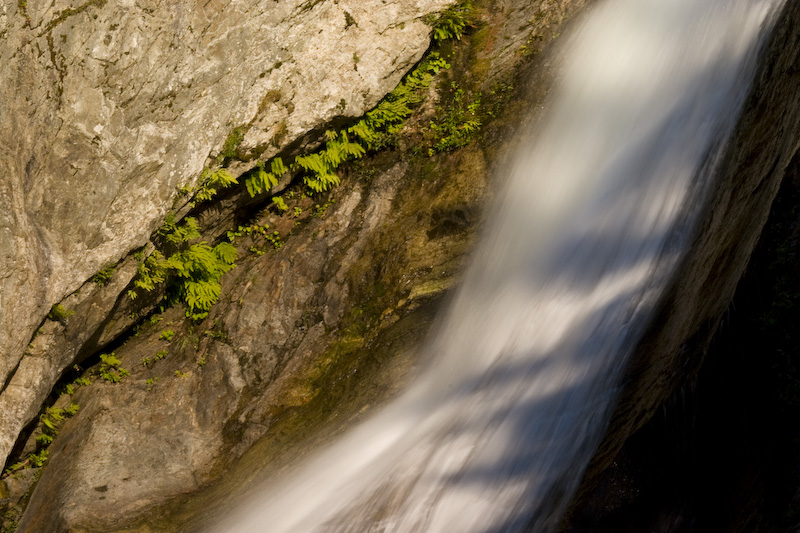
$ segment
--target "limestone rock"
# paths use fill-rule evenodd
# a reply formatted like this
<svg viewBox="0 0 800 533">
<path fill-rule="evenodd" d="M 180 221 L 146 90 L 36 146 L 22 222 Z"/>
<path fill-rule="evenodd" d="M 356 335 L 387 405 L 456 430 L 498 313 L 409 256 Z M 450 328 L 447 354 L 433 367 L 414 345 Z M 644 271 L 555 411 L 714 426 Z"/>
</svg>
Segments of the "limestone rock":
<svg viewBox="0 0 800 533">
<path fill-rule="evenodd" d="M 221 151 L 231 132 L 247 132 L 241 147 L 267 157 L 338 116 L 360 116 L 392 88 L 428 47 L 430 29 L 420 18 L 447 6 L 452 0 L 383 1 L 375 0 L 187 2 L 108 2 L 101 0 L 79 2 L 34 0 L 2 3 L 0 62 L 4 67 L 0 88 L 0 238 L 0 380 L 4 384 L 0 404 L 15 407 L 3 413 L 0 454 L 5 459 L 20 429 L 29 421 L 63 369 L 71 363 L 80 346 L 58 351 L 57 360 L 45 353 L 25 358 L 23 352 L 51 306 L 81 286 L 92 274 L 143 244 L 173 206 L 178 186 L 193 185 L 206 164 Z"/>
<path fill-rule="evenodd" d="M 447 6 L 451 0 L 336 0 L 308 1 L 240 0 L 231 2 L 169 1 L 165 2 L 36 0 L 14 2 L 7 0 L 0 11 L 0 61 L 5 71 L 0 83 L 0 174 L 0 381 L 6 381 L 50 306 L 75 290 L 97 270 L 144 243 L 172 206 L 177 186 L 193 185 L 210 156 L 220 152 L 227 137 L 238 126 L 250 127 L 243 146 L 270 154 L 337 116 L 358 116 L 376 103 L 420 57 L 428 45 L 430 29 L 419 19 Z"/>
<path fill-rule="evenodd" d="M 114 351 L 132 376 L 114 385 L 95 377 L 95 384 L 77 393 L 80 412 L 64 426 L 50 449 L 51 457 L 18 531 L 61 530 L 111 531 L 144 520 L 143 530 L 167 531 L 188 518 L 164 519 L 156 506 L 216 482 L 233 464 L 245 478 L 253 475 L 252 451 L 265 441 L 281 442 L 282 436 L 316 432 L 318 420 L 329 418 L 344 423 L 396 391 L 409 364 L 390 357 L 421 340 L 431 319 L 423 311 L 453 285 L 473 237 L 481 205 L 489 199 L 487 152 L 497 153 L 506 139 L 498 132 L 507 126 L 487 130 L 487 149 L 471 146 L 454 155 L 443 155 L 432 170 L 427 162 L 404 163 L 396 154 L 380 155 L 373 164 L 380 170 L 367 180 L 352 176 L 334 194 L 337 202 L 320 208 L 325 214 L 293 230 L 294 219 L 269 215 L 259 221 L 293 235 L 282 248 L 240 260 L 237 268 L 223 278 L 223 296 L 203 323 L 190 323 L 177 308 L 145 323 L 138 334 Z M 310 129 L 321 127 L 322 120 L 294 128 L 288 121 L 297 114 L 298 98 L 308 98 L 304 112 L 335 119 L 342 113 L 341 91 L 328 99 L 331 107 L 315 111 L 322 94 L 287 97 L 284 91 L 258 82 L 236 94 L 256 91 L 254 116 L 221 121 L 212 113 L 196 119 L 221 123 L 215 147 L 204 146 L 202 164 L 209 151 L 217 153 L 231 127 L 244 124 L 239 149 L 243 156 L 267 157 Z M 488 40 L 481 51 L 481 79 L 489 85 L 526 55 L 520 49 L 534 31 L 527 27 L 516 36 L 513 23 L 496 12 L 482 15 L 490 22 L 480 30 L 492 34 L 508 31 L 514 38 Z M 336 69 L 367 76 L 366 53 L 348 48 Z M 549 2 L 541 28 L 555 26 L 569 6 L 574 10 L 585 2 Z M 354 1 L 337 32 L 361 31 L 381 16 L 365 23 Z M 225 199 L 203 221 L 204 228 L 233 219 Z M 515 1 L 514 17 L 536 13 L 539 5 Z M 305 2 L 310 14 L 326 5 L 333 14 L 347 3 Z M 403 3 L 402 9 L 389 2 L 381 5 L 392 17 L 420 4 Z M 392 379 L 360 378 L 377 365 Z M 285 431 L 296 417 L 311 417 L 309 410 L 318 417 Z M 409 23 L 384 30 L 397 42 L 396 32 L 409 31 Z M 199 498 L 202 510 L 214 512 L 208 499 Z M 283 56 L 270 65 L 279 70 L 287 64 Z M 174 340 L 166 341 L 161 333 L 174 329 Z M 329 87 L 315 77 L 317 92 Z M 119 310 L 108 313 L 107 321 L 117 320 Z M 508 104 L 528 109 L 532 102 Z M 353 393 L 354 379 L 364 387 Z M 342 396 L 355 398 L 337 405 Z M 317 208 L 303 204 L 304 213 Z M 274 128 L 265 117 L 274 116 Z"/>
</svg>

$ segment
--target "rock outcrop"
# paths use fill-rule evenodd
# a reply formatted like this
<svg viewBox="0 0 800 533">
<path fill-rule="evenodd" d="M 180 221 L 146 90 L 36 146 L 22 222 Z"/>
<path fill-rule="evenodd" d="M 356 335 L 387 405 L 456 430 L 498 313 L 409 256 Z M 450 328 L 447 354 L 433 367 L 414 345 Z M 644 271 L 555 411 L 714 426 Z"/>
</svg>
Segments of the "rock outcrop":
<svg viewBox="0 0 800 533">
<path fill-rule="evenodd" d="M 81 407 L 56 438 L 18 531 L 192 530 L 218 508 L 220 497 L 253 480 L 259 467 L 280 468 L 394 393 L 416 361 L 405 354 L 425 336 L 433 309 L 456 280 L 491 191 L 491 166 L 501 164 L 514 123 L 525 109 L 542 104 L 541 79 L 505 102 L 503 86 L 521 59 L 544 50 L 584 0 L 485 0 L 471 42 L 454 47 L 452 82 L 484 94 L 484 103 L 502 117 L 485 128 L 481 142 L 426 160 L 423 130 L 434 114 L 435 94 L 409 122 L 395 148 L 344 170 L 342 188 L 313 201 L 285 182 L 289 212 L 263 211 L 241 190 L 195 210 L 210 242 L 242 223 L 254 232 L 239 237 L 240 265 L 223 279 L 222 298 L 204 321 L 188 321 L 178 307 L 147 317 L 123 344 L 120 337 L 153 303 L 134 308 L 122 293 L 137 270 L 132 256 L 120 262 L 109 285 L 83 283 L 94 273 L 145 243 L 170 209 L 179 207 L 175 187 L 195 185 L 202 168 L 222 161 L 237 174 L 278 153 L 292 154 L 331 124 L 362 113 L 388 92 L 428 46 L 428 28 L 419 18 L 447 7 L 449 0 L 355 1 L 109 3 L 92 0 L 85 3 L 51 2 L 6 3 L 0 16 L 1 58 L 9 73 L 0 83 L 7 105 L 0 109 L 1 138 L 0 295 L 0 373 L 6 384 L 0 396 L 0 450 L 7 454 L 23 427 L 32 420 L 63 370 L 101 349 L 112 351 L 130 375 L 115 384 L 99 378 L 72 396 Z M 630 433 L 644 422 L 694 365 L 691 355 L 702 351 L 734 289 L 776 191 L 779 174 L 797 148 L 797 4 L 789 2 L 723 166 L 724 180 L 679 279 L 641 348 L 616 418 L 590 472 L 601 472 Z M 51 305 L 71 294 L 63 305 L 77 314 L 44 322 L 24 358 L 22 354 Z M 547 55 L 531 64 L 547 71 Z M 24 473 L 15 482 L 24 485 L 35 477 Z"/>
<path fill-rule="evenodd" d="M 243 159 L 267 158 L 336 117 L 361 115 L 389 91 L 428 48 L 430 28 L 421 19 L 445 8 L 452 0 L 380 1 L 335 1 L 131 2 L 35 0 L 3 3 L 0 18 L 0 62 L 5 68 L 0 84 L 0 174 L 0 383 L 4 384 L 0 398 L 0 456 L 6 458 L 20 429 L 33 417 L 58 376 L 73 360 L 43 361 L 35 346 L 25 350 L 53 304 L 75 291 L 96 272 L 144 244 L 176 201 L 176 188 L 195 185 L 204 167 L 234 149 Z"/>
<path fill-rule="evenodd" d="M 505 117 L 486 128 L 482 143 L 429 159 L 418 153 L 436 106 L 426 103 L 408 123 L 395 148 L 345 172 L 343 184 L 330 198 L 308 199 L 290 186 L 283 194 L 292 209 L 286 213 L 258 212 L 246 192 L 231 193 L 212 205 L 194 210 L 210 241 L 242 222 L 278 231 L 285 242 L 278 250 L 257 232 L 238 240 L 242 256 L 236 269 L 223 278 L 222 298 L 203 322 L 188 322 L 179 308 L 146 319 L 124 345 L 109 347 L 131 375 L 114 384 L 99 379 L 73 395 L 81 411 L 64 425 L 50 449 L 50 457 L 18 531 L 34 531 L 44 528 L 109 531 L 144 521 L 143 527 L 161 531 L 191 528 L 191 515 L 214 508 L 214 499 L 204 496 L 186 503 L 177 497 L 199 490 L 231 470 L 219 487 L 238 487 L 254 475 L 253 463 L 264 463 L 263 454 L 280 456 L 275 465 L 286 463 L 284 445 L 310 439 L 322 427 L 329 433 L 348 423 L 364 409 L 394 394 L 414 361 L 402 354 L 422 340 L 430 324 L 430 311 L 455 282 L 473 237 L 481 207 L 489 198 L 489 162 L 499 160 L 522 109 L 540 105 L 545 86 L 537 78 L 537 91 L 525 86 L 517 93 L 533 95 L 508 102 L 510 76 L 518 62 L 534 56 L 547 48 L 567 20 L 585 1 L 511 2 L 482 2 L 473 44 L 462 42 L 454 51 L 452 76 L 463 88 L 484 90 L 484 104 L 495 115 L 505 105 Z M 108 288 L 87 284 L 65 304 L 77 314 L 61 322 L 48 321 L 32 347 L 38 353 L 51 352 L 54 342 L 62 342 L 84 357 L 105 345 L 133 322 L 125 296 L 110 305 L 101 295 L 121 290 L 133 274 L 123 262 Z M 217 116 L 211 122 L 247 124 L 229 168 L 246 169 L 256 163 L 254 157 L 266 158 L 285 148 L 320 122 L 304 124 L 273 147 L 275 134 L 258 118 L 221 121 Z M 262 93 L 252 99 L 277 113 L 280 106 L 297 109 L 296 97 Z M 398 12 L 386 11 L 400 27 L 408 6 Z M 326 118 L 338 119 L 337 94 Z M 358 52 L 358 74 L 369 54 Z M 348 50 L 349 62 L 336 67 L 349 71 L 354 55 Z M 90 309 L 106 308 L 89 322 Z M 362 26 L 355 8 L 347 12 Z M 340 34 L 355 29 L 341 25 Z M 327 8 L 342 9 L 343 1 Z M 401 30 L 390 24 L 388 33 Z"/>
</svg>

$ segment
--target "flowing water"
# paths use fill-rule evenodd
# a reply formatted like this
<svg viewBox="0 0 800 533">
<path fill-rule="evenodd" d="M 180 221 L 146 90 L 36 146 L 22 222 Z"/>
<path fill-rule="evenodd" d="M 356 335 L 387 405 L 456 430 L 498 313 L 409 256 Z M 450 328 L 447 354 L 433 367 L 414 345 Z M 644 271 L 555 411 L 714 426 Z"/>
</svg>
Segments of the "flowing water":
<svg viewBox="0 0 800 533">
<path fill-rule="evenodd" d="M 698 218 L 719 155 L 751 82 L 760 44 L 768 36 L 771 17 L 784 0 L 608 0 L 595 7 L 569 45 L 563 75 L 541 129 L 520 153 L 509 178 L 506 193 L 437 335 L 427 348 L 434 361 L 406 393 L 286 479 L 262 493 L 246 508 L 216 527 L 224 532 L 439 532 L 550 531 L 557 523 L 606 427 L 626 361 L 680 258 Z"/>
</svg>

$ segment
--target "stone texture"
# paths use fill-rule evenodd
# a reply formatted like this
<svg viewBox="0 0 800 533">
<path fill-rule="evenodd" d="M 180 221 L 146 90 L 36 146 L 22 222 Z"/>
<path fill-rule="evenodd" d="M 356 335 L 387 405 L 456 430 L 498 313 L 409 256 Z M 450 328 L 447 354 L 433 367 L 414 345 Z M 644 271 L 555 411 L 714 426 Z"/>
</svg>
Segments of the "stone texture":
<svg viewBox="0 0 800 533">
<path fill-rule="evenodd" d="M 251 125 L 245 147 L 260 145 L 265 157 L 338 116 L 359 116 L 391 89 L 428 46 L 429 29 L 419 18 L 448 6 L 451 0 L 382 1 L 368 0 L 184 2 L 31 0 L 26 2 L 3 1 L 0 13 L 0 62 L 5 68 L 0 84 L 0 173 L 0 350 L 0 381 L 6 381 L 51 305 L 71 293 L 101 267 L 146 242 L 172 205 L 176 187 L 194 183 L 210 156 L 217 155 L 230 131 L 241 125 Z"/>
<path fill-rule="evenodd" d="M 70 316 L 57 319 L 47 319 L 37 331 L 27 348 L 19 365 L 0 396 L 0 452 L 3 458 L 7 457 L 23 429 L 39 412 L 44 401 L 51 393 L 53 386 L 65 370 L 85 356 L 87 352 L 104 341 L 100 324 L 117 332 L 133 324 L 133 320 L 124 314 L 112 324 L 108 323 L 110 312 L 137 269 L 137 263 L 132 257 L 116 268 L 112 279 L 103 287 L 91 282 L 64 300 L 61 305 Z M 123 299 L 119 302 L 124 305 L 127 301 Z"/>
<path fill-rule="evenodd" d="M 106 317 L 99 316 L 82 324 L 89 332 L 71 346 L 42 340 L 58 334 L 48 322 L 38 343 L 49 350 L 23 354 L 51 306 L 80 287 L 92 274 L 143 244 L 173 206 L 177 186 L 192 185 L 235 127 L 249 128 L 242 150 L 254 148 L 265 158 L 338 116 L 358 116 L 374 105 L 420 57 L 428 45 L 429 29 L 419 18 L 446 7 L 452 0 L 384 1 L 330 1 L 135 2 L 8 1 L 2 2 L 0 62 L 5 68 L 0 84 L 0 225 L 0 332 L 0 405 L 14 408 L 1 410 L 0 455 L 5 459 L 20 429 L 34 416 L 56 379 L 82 349 L 82 343 Z M 113 310 L 113 295 L 105 295 L 102 314 Z"/>
<path fill-rule="evenodd" d="M 408 295 L 402 309 L 387 308 L 369 318 L 375 330 L 388 327 L 424 296 L 412 298 L 409 289 L 415 277 L 438 279 L 443 273 L 425 270 L 431 265 L 446 265 L 469 248 L 463 235 L 449 236 L 416 248 L 428 228 L 421 224 L 406 234 L 414 240 L 393 252 L 397 267 L 382 274 L 372 271 L 372 260 L 398 225 L 416 215 L 411 205 L 390 217 L 388 212 L 396 200 L 406 166 L 399 161 L 367 185 L 353 184 L 337 197 L 324 219 L 313 219 L 279 250 L 246 259 L 224 279 L 224 300 L 216 305 L 205 322 L 195 325 L 184 322 L 181 309 L 167 310 L 160 322 L 148 325 L 115 352 L 132 375 L 116 385 L 99 381 L 74 396 L 82 411 L 65 426 L 51 449 L 52 458 L 18 531 L 37 531 L 49 525 L 66 530 L 111 531 L 142 517 L 154 505 L 207 484 L 270 429 L 279 413 L 305 406 L 322 392 L 319 374 L 337 361 L 338 350 L 351 351 L 367 344 L 367 337 L 343 331 L 356 305 L 372 292 L 373 275 L 386 284 L 406 270 L 423 273 L 409 278 L 392 292 Z M 454 181 L 445 189 L 467 201 L 482 189 Z M 141 364 L 142 357 L 151 357 L 161 348 L 169 351 L 169 356 L 146 367 Z M 177 333 L 171 343 L 160 339 L 160 332 L 171 328 Z"/>
<path fill-rule="evenodd" d="M 274 469 L 306 451 L 312 442 L 357 418 L 362 411 L 396 393 L 415 360 L 401 355 L 422 340 L 432 320 L 428 311 L 456 281 L 472 241 L 483 204 L 491 199 L 489 162 L 501 159 L 522 110 L 541 105 L 542 91 L 524 88 L 503 117 L 486 129 L 483 142 L 430 160 L 412 155 L 435 108 L 431 103 L 423 106 L 422 115 L 411 119 L 400 141 L 404 151 L 381 154 L 360 168 L 349 170 L 323 218 L 308 217 L 313 201 L 294 198 L 305 214 L 298 219 L 266 213 L 255 221 L 291 235 L 282 248 L 254 256 L 246 251 L 257 241 L 246 239 L 238 244 L 244 257 L 234 271 L 224 277 L 223 296 L 206 320 L 196 325 L 184 320 L 181 309 L 170 310 L 114 351 L 132 375 L 116 385 L 98 381 L 74 395 L 82 410 L 67 422 L 51 448 L 51 456 L 18 531 L 59 530 L 108 531 L 131 527 L 143 531 L 195 530 L 221 507 L 220 501 L 248 485 L 265 464 Z M 461 46 L 452 60 L 458 81 L 488 87 L 529 57 L 522 48 L 534 31 L 526 26 L 511 45 L 500 39 L 480 39 L 480 45 Z M 242 205 L 252 212 L 248 197 L 233 195 L 198 214 L 211 235 L 230 227 Z M 498 35 L 509 27 L 508 13 L 489 1 L 479 2 L 480 36 Z M 546 6 L 544 25 L 550 43 L 569 1 Z M 259 145 L 257 120 L 244 137 L 247 148 Z M 521 1 L 514 12 L 536 14 L 540 6 Z M 141 361 L 166 348 L 170 355 L 145 367 Z M 162 330 L 175 330 L 172 342 L 160 340 Z M 572 13 L 585 2 L 571 2 Z"/>
</svg>

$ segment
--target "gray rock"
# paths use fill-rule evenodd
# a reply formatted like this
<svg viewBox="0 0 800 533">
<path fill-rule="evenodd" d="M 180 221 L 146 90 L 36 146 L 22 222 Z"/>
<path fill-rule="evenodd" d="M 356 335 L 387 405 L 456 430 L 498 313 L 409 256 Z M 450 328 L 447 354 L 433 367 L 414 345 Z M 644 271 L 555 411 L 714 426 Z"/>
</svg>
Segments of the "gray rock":
<svg viewBox="0 0 800 533">
<path fill-rule="evenodd" d="M 200 2 L 112 2 L 93 0 L 85 2 L 31 0 L 27 2 L 3 2 L 0 14 L 0 63 L 5 68 L 0 87 L 0 252 L 0 382 L 6 383 L 0 402 L 17 405 L 27 414 L 11 417 L 21 421 L 37 409 L 28 401 L 29 377 L 9 379 L 18 367 L 24 373 L 37 363 L 23 361 L 23 352 L 52 305 L 77 289 L 97 270 L 143 244 L 173 206 L 178 186 L 195 185 L 202 169 L 220 152 L 231 130 L 242 125 L 247 131 L 241 148 L 266 157 L 337 116 L 359 116 L 391 90 L 428 47 L 430 29 L 419 18 L 446 7 L 452 0 L 381 1 L 371 0 Z M 0 454 L 5 459 L 19 423 L 2 426 Z M 57 362 L 44 374 L 55 375 L 64 364 Z"/>
</svg>

